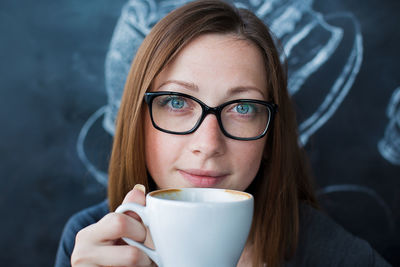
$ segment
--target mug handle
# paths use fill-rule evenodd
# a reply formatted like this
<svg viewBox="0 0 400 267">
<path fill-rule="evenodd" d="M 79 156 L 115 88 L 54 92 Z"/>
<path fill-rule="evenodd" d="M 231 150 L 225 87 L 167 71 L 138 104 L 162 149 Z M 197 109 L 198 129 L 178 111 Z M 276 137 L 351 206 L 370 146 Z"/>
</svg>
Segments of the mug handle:
<svg viewBox="0 0 400 267">
<path fill-rule="evenodd" d="M 144 225 L 148 226 L 149 225 L 146 207 L 135 203 L 126 203 L 121 205 L 117 208 L 115 212 L 118 213 L 123 213 L 127 211 L 132 211 L 138 214 L 138 215 L 142 220 L 144 224 Z M 140 249 L 150 257 L 157 265 L 158 266 L 160 266 L 159 257 L 156 251 L 145 246 L 144 245 L 144 244 L 125 237 L 121 238 L 128 244 L 132 246 L 134 246 Z"/>
</svg>

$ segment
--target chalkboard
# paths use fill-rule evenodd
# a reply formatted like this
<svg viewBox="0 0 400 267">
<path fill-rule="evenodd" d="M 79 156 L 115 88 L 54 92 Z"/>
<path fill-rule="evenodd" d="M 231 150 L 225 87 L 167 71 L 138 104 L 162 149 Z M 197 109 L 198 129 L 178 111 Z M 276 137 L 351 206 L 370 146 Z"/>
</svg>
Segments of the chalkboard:
<svg viewBox="0 0 400 267">
<path fill-rule="evenodd" d="M 77 211 L 101 201 L 106 197 L 107 166 L 114 129 L 113 125 L 126 72 L 131 58 L 143 38 L 158 19 L 186 0 L 109 0 L 15 1 L 8 0 L 0 2 L 0 174 L 0 205 L 1 217 L 0 263 L 5 266 L 52 266 L 62 229 L 68 218 Z M 299 142 L 306 148 L 311 161 L 319 201 L 323 210 L 349 231 L 369 241 L 376 250 L 395 266 L 400 266 L 400 122 L 400 50 L 399 14 L 400 2 L 396 0 L 277 1 L 265 0 L 235 1 L 236 5 L 251 9 L 270 27 L 281 41 L 288 59 L 290 92 L 294 100 L 298 117 L 300 137 Z"/>
</svg>

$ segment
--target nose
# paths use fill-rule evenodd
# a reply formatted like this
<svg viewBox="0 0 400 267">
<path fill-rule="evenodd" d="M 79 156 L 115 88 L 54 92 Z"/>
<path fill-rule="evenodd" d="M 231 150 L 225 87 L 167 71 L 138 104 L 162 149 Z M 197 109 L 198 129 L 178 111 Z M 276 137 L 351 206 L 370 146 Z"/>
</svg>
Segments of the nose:
<svg viewBox="0 0 400 267">
<path fill-rule="evenodd" d="M 216 116 L 212 114 L 208 114 L 204 119 L 199 127 L 195 132 L 191 134 L 191 139 L 190 148 L 191 152 L 197 155 L 202 156 L 206 158 L 220 156 L 224 154 L 226 149 L 226 138 L 222 132 L 218 123 Z"/>
</svg>

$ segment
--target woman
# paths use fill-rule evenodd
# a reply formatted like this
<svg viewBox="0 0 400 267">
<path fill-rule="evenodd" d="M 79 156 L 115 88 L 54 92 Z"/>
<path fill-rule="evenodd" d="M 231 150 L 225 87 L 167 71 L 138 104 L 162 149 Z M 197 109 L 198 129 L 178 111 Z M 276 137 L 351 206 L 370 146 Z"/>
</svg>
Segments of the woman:
<svg viewBox="0 0 400 267">
<path fill-rule="evenodd" d="M 309 266 L 330 265 L 353 266 L 360 263 L 364 266 L 388 266 L 364 241 L 353 237 L 314 209 L 317 205 L 309 177 L 308 167 L 304 153 L 298 145 L 297 127 L 293 108 L 287 90 L 285 69 L 281 66 L 279 54 L 267 27 L 250 11 L 238 9 L 219 1 L 195 1 L 175 10 L 158 23 L 144 40 L 135 57 L 126 83 L 118 118 L 109 170 L 108 209 L 104 203 L 74 216 L 66 225 L 55 265 L 60 266 L 72 255 L 72 266 L 154 266 L 151 260 L 137 248 L 124 244 L 120 237 L 129 237 L 152 247 L 151 235 L 135 214 L 119 214 L 111 213 L 123 202 L 135 202 L 145 205 L 144 191 L 173 187 L 214 187 L 244 190 L 255 195 L 255 210 L 251 232 L 238 266 Z"/>
</svg>

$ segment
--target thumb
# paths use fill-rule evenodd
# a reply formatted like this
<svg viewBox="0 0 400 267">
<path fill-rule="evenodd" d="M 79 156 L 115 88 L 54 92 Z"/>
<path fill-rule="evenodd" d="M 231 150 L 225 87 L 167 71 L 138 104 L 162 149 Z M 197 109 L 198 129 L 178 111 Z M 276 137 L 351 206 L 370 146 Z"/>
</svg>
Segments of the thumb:
<svg viewBox="0 0 400 267">
<path fill-rule="evenodd" d="M 145 189 L 144 185 L 140 184 L 136 184 L 132 190 L 128 192 L 124 199 L 122 203 L 127 203 L 131 202 L 139 204 L 145 206 L 146 204 L 146 200 L 145 193 L 146 189 Z M 140 217 L 135 213 L 130 211 L 124 213 L 132 217 L 137 220 L 141 221 Z"/>
<path fill-rule="evenodd" d="M 146 200 L 145 197 L 145 192 L 146 190 L 144 185 L 140 184 L 136 184 L 132 190 L 128 192 L 124 199 L 122 203 L 124 204 L 125 203 L 133 202 L 141 205 L 145 205 Z"/>
<path fill-rule="evenodd" d="M 123 203 L 133 202 L 144 206 L 146 205 L 146 199 L 145 195 L 146 189 L 144 185 L 140 184 L 136 184 L 133 189 L 129 192 L 128 192 L 123 201 Z M 148 248 L 154 249 L 154 245 L 151 236 L 150 232 L 147 226 L 145 226 L 146 228 L 146 238 L 144 242 L 145 246 L 150 247 Z M 126 214 L 135 219 L 141 222 L 143 221 L 141 219 L 135 212 L 129 211 L 124 214 Z"/>
</svg>

